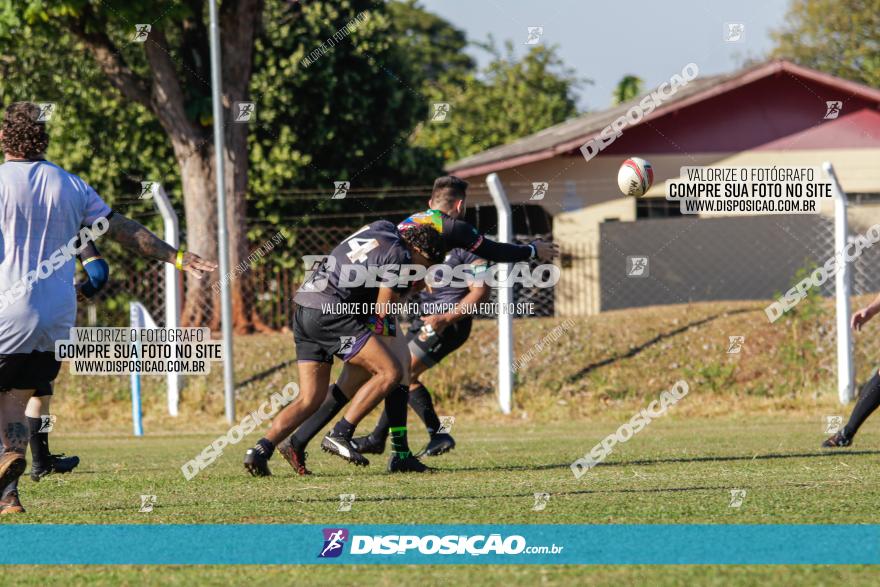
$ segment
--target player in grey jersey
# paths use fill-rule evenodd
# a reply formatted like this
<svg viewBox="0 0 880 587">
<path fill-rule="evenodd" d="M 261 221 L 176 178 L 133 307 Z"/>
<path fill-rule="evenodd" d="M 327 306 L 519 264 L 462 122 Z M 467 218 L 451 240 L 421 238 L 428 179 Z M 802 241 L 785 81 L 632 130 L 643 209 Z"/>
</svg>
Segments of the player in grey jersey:
<svg viewBox="0 0 880 587">
<path fill-rule="evenodd" d="M 382 220 L 366 226 L 340 243 L 301 287 L 295 298 L 297 305 L 293 325 L 296 347 L 300 389 L 299 396 L 275 417 L 269 430 L 245 455 L 244 466 L 254 477 L 271 475 L 268 462 L 276 446 L 317 410 L 327 393 L 334 356 L 342 358 L 348 368 L 363 377 L 345 415 L 322 441 L 322 448 L 357 465 L 366 465 L 369 461 L 357 452 L 350 443 L 355 427 L 365 415 L 400 385 L 403 366 L 374 335 L 386 335 L 397 323 L 380 312 L 357 315 L 325 313 L 323 307 L 341 302 L 364 307 L 374 304 L 380 305 L 395 301 L 408 288 L 397 283 L 395 279 L 404 265 L 415 264 L 427 267 L 442 258 L 442 243 L 438 233 L 428 226 L 416 227 L 401 234 L 393 223 Z M 348 285 L 344 277 L 351 268 L 364 270 L 385 268 L 385 278 L 375 286 L 367 279 L 358 285 Z M 418 466 L 404 455 L 405 466 Z M 404 399 L 403 414 L 405 419 L 406 403 Z"/>
</svg>

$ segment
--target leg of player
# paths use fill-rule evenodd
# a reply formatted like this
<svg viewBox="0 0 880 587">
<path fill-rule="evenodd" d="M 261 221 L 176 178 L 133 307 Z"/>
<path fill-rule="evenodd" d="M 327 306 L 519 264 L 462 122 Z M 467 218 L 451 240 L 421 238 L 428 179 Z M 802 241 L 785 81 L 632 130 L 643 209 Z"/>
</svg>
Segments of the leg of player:
<svg viewBox="0 0 880 587">
<path fill-rule="evenodd" d="M 412 454 L 408 443 L 407 416 L 408 390 L 411 376 L 410 365 L 410 357 L 405 336 L 399 334 L 390 341 L 394 353 L 401 363 L 406 366 L 398 385 L 386 396 L 383 414 L 380 417 L 380 421 L 385 418 L 391 439 L 391 453 L 387 467 L 388 472 L 429 472 L 433 470 L 420 462 L 417 457 Z"/>
<path fill-rule="evenodd" d="M 417 357 L 412 356 L 412 367 L 413 379 L 409 388 L 409 404 L 424 423 L 430 437 L 429 442 L 421 453 L 427 456 L 439 456 L 455 448 L 455 441 L 449 432 L 441 431 L 441 422 L 435 410 L 430 392 L 419 379 L 419 376 L 430 368 L 420 361 Z"/>
<path fill-rule="evenodd" d="M 52 424 L 49 419 L 52 391 L 50 386 L 46 391 L 38 389 L 28 402 L 25 413 L 27 419 L 29 431 L 29 442 L 32 458 L 31 479 L 37 482 L 43 477 L 52 473 L 68 473 L 78 466 L 80 459 L 76 456 L 67 457 L 62 454 L 51 455 L 49 447 L 49 432 L 45 429 Z"/>
<path fill-rule="evenodd" d="M 0 456 L 0 514 L 21 513 L 25 511 L 20 502 L 17 485 L 19 477 L 24 473 L 26 466 L 26 459 L 25 455 L 28 439 L 25 413 L 25 407 L 28 400 L 34 393 L 33 389 L 13 389 L 0 392 L 0 440 L 3 450 Z"/>
<path fill-rule="evenodd" d="M 259 440 L 255 446 L 247 451 L 244 462 L 245 469 L 254 476 L 271 476 L 268 463 L 276 446 L 307 418 L 317 410 L 323 400 L 328 388 L 332 363 L 312 361 L 298 361 L 300 392 L 296 399 L 285 407 L 273 420 L 269 430 L 264 437 Z"/>
<path fill-rule="evenodd" d="M 430 456 L 438 456 L 447 452 L 455 447 L 455 442 L 451 435 L 440 431 L 441 423 L 435 411 L 430 393 L 424 385 L 419 381 L 418 377 L 430 368 L 419 360 L 416 356 L 411 356 L 411 382 L 408 388 L 408 403 L 420 418 L 425 425 L 430 437 L 429 444 L 418 454 Z M 377 424 L 370 434 L 354 439 L 355 444 L 360 452 L 371 454 L 380 454 L 384 452 L 387 438 L 389 434 L 390 425 L 387 412 L 383 411 Z"/>
<path fill-rule="evenodd" d="M 864 385 L 860 392 L 859 397 L 848 422 L 844 428 L 824 441 L 822 447 L 827 448 L 845 447 L 850 445 L 862 423 L 880 406 L 880 371 L 874 373 L 872 379 Z"/>
<path fill-rule="evenodd" d="M 371 445 L 363 440 L 370 437 L 370 435 L 351 442 L 359 452 L 362 445 L 372 448 L 371 452 L 378 454 L 384 452 L 385 440 L 390 432 L 391 438 L 391 454 L 388 464 L 388 472 L 426 472 L 432 470 L 420 462 L 412 453 L 408 444 L 408 436 L 406 424 L 407 414 L 408 383 L 410 379 L 409 370 L 409 362 L 410 358 L 405 337 L 398 331 L 398 335 L 392 338 L 386 337 L 379 337 L 389 348 L 401 364 L 407 367 L 402 374 L 399 384 L 386 396 L 383 410 L 376 428 L 383 435 L 380 441 L 375 442 Z"/>
<path fill-rule="evenodd" d="M 353 439 L 353 443 L 358 451 L 362 453 L 380 454 L 384 453 L 390 426 L 388 416 L 383 406 L 379 419 L 373 431 L 368 435 Z M 378 337 L 385 344 L 403 366 L 409 367 L 410 363 L 409 353 L 406 347 L 404 338 L 400 333 L 399 327 L 394 338 L 384 337 Z M 347 397 L 352 395 L 353 386 L 361 386 L 364 372 L 354 369 L 347 365 L 343 371 L 337 383 Z M 404 385 L 410 378 L 410 371 L 402 374 L 400 383 Z"/>
<path fill-rule="evenodd" d="M 305 450 L 309 442 L 316 436 L 337 416 L 350 400 L 351 396 L 370 378 L 370 373 L 365 370 L 346 363 L 336 383 L 332 384 L 324 401 L 315 413 L 310 417 L 284 442 L 278 446 L 279 453 L 299 475 L 307 475 L 311 474 L 306 465 L 306 454 Z"/>
<path fill-rule="evenodd" d="M 384 454 L 386 442 L 390 432 L 390 424 L 387 411 L 383 410 L 375 427 L 368 435 L 363 436 L 353 439 L 358 450 L 363 453 L 374 454 Z M 425 370 L 423 365 L 409 356 L 408 350 L 406 358 L 410 363 L 410 382 L 414 377 L 416 378 Z M 413 389 L 411 383 L 408 389 Z"/>
<path fill-rule="evenodd" d="M 277 447 L 279 452 L 283 457 L 299 475 L 307 475 L 312 473 L 306 468 L 306 456 L 305 449 L 310 441 L 334 419 L 348 403 L 360 387 L 370 379 L 371 375 L 369 371 L 350 363 L 346 362 L 336 382 L 330 386 L 327 397 L 315 413 L 306 420 L 288 439 Z M 379 336 L 376 338 L 394 352 L 394 349 L 387 336 Z M 399 362 L 403 358 L 395 353 Z"/>
<path fill-rule="evenodd" d="M 462 320 L 452 324 L 439 333 L 425 334 L 422 329 L 423 324 L 420 319 L 415 319 L 408 334 L 408 349 L 412 382 L 409 386 L 409 404 L 425 424 L 430 436 L 429 443 L 419 455 L 436 456 L 441 455 L 455 447 L 455 441 L 449 433 L 440 431 L 441 424 L 433 406 L 430 394 L 424 385 L 419 382 L 419 377 L 447 356 L 462 346 L 469 336 L 471 328 L 471 320 Z M 384 413 L 374 430 L 368 435 L 354 439 L 359 452 L 381 454 L 384 450 L 385 442 L 389 432 L 388 416 Z"/>
<path fill-rule="evenodd" d="M 403 373 L 403 369 L 400 363 L 376 336 L 371 336 L 355 355 L 348 358 L 348 363 L 364 369 L 370 373 L 370 379 L 365 382 L 353 397 L 344 416 L 324 438 L 321 444 L 323 450 L 339 456 L 357 465 L 366 465 L 370 462 L 358 452 L 351 443 L 352 437 L 356 426 L 368 413 L 398 385 Z"/>
</svg>

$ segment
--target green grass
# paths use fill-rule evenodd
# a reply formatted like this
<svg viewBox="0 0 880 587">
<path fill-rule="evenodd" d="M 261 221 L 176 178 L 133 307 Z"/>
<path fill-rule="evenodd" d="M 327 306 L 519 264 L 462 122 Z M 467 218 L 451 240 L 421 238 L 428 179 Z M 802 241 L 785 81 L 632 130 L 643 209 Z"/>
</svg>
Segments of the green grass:
<svg viewBox="0 0 880 587">
<path fill-rule="evenodd" d="M 711 523 L 880 523 L 880 475 L 876 467 L 880 428 L 869 420 L 854 448 L 832 453 L 819 451 L 825 416 L 849 413 L 836 402 L 831 302 L 826 299 L 771 326 L 758 302 L 721 302 L 628 310 L 575 319 L 564 335 L 538 353 L 519 372 L 513 415 L 500 416 L 495 403 L 496 328 L 488 321 L 477 322 L 470 342 L 423 378 L 438 400 L 440 415 L 455 415 L 456 452 L 430 462 L 442 470 L 431 476 L 387 477 L 380 456 L 369 469 L 356 469 L 312 448 L 310 478 L 296 478 L 279 457 L 273 459 L 276 477 L 252 480 L 239 464 L 255 433 L 190 482 L 184 480 L 179 467 L 226 430 L 219 364 L 208 377 L 189 378 L 183 391 L 180 418 L 167 418 L 161 378 L 144 378 L 145 439 L 131 439 L 126 377 L 72 377 L 64 371 L 56 384 L 54 450 L 80 455 L 84 462 L 74 474 L 21 483 L 27 514 L 1 523 L 319 523 L 324 524 L 411 523 Z M 280 584 L 337 585 L 478 585 L 593 584 L 707 585 L 874 584 L 873 571 L 860 567 L 356 567 L 165 567 L 95 567 L 2 568 L 3 584 L 175 585 Z M 235 359 L 239 415 L 245 414 L 297 376 L 290 334 L 262 334 L 236 338 Z M 681 377 L 689 381 L 690 395 L 578 481 L 567 466 Z M 522 357 L 565 318 L 516 321 L 515 357 Z M 858 377 L 865 380 L 879 348 L 874 323 L 856 339 Z M 352 512 L 337 512 L 340 493 L 357 494 Z M 140 495 L 157 495 L 153 513 L 139 513 Z M 728 336 L 746 336 L 741 353 L 727 354 Z M 729 508 L 730 489 L 746 489 L 743 507 Z M 536 491 L 552 494 L 545 511 L 532 511 Z M 419 430 L 412 445 L 425 442 Z"/>
<path fill-rule="evenodd" d="M 452 454 L 429 461 L 441 470 L 431 476 L 386 476 L 379 456 L 368 469 L 357 469 L 315 449 L 311 455 L 312 478 L 297 478 L 277 456 L 272 461 L 276 475 L 263 480 L 247 477 L 239 462 L 255 433 L 190 482 L 185 481 L 178 468 L 224 430 L 133 439 L 126 436 L 58 436 L 52 449 L 79 454 L 84 462 L 75 473 L 20 484 L 28 514 L 4 519 L 3 523 L 312 523 L 335 525 L 366 523 L 601 523 L 880 523 L 880 473 L 876 466 L 880 431 L 869 422 L 854 448 L 832 453 L 817 449 L 823 437 L 822 412 L 798 418 L 733 418 L 706 420 L 681 417 L 677 406 L 627 443 L 618 446 L 606 462 L 576 481 L 567 465 L 618 426 L 624 419 L 587 420 L 553 425 L 529 423 L 490 424 L 475 418 L 458 418 L 454 432 L 460 446 Z M 869 572 L 860 568 L 642 567 L 563 568 L 559 567 L 472 567 L 447 568 L 344 568 L 234 567 L 222 568 L 114 567 L 96 572 L 85 567 L 54 568 L 35 574 L 32 569 L 12 567 L 2 571 L 15 585 L 59 580 L 69 584 L 224 584 L 255 580 L 260 584 L 404 584 L 460 582 L 515 585 L 591 583 L 712 584 L 858 584 Z M 357 494 L 351 512 L 336 512 L 340 492 Z M 549 492 L 552 497 L 545 511 L 532 511 L 534 492 Z M 141 494 L 156 494 L 157 503 L 153 513 L 139 513 Z M 747 490 L 742 508 L 729 508 L 730 489 Z"/>
</svg>

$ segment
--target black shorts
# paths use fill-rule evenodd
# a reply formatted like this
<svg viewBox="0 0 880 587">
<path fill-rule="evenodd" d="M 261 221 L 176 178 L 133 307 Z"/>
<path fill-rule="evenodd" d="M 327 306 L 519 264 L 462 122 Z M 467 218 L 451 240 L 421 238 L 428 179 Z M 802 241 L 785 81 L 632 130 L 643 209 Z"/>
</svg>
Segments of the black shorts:
<svg viewBox="0 0 880 587">
<path fill-rule="evenodd" d="M 52 383 L 60 371 L 61 363 L 55 359 L 55 352 L 50 352 L 35 351 L 30 353 L 0 355 L 0 393 L 12 389 L 36 389 L 35 396 L 44 396 L 52 394 Z"/>
<path fill-rule="evenodd" d="M 426 366 L 431 367 L 464 344 L 470 335 L 473 320 L 469 318 L 462 319 L 451 324 L 440 332 L 430 335 L 420 330 L 424 324 L 421 319 L 416 318 L 412 323 L 407 335 L 410 352 Z"/>
<path fill-rule="evenodd" d="M 297 306 L 293 321 L 293 330 L 297 357 L 297 361 L 308 361 L 332 363 L 335 355 L 346 361 L 355 356 L 364 345 L 372 334 L 367 317 L 345 315 L 325 314 L 319 309 Z"/>
</svg>

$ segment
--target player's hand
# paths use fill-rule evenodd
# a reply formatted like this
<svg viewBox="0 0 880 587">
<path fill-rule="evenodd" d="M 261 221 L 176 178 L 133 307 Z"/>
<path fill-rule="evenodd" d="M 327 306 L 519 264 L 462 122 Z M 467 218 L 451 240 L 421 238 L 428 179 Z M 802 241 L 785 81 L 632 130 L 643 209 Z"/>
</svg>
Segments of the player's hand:
<svg viewBox="0 0 880 587">
<path fill-rule="evenodd" d="M 422 317 L 422 321 L 426 324 L 431 326 L 435 332 L 439 333 L 440 332 L 452 323 L 452 319 L 448 315 L 442 314 L 426 316 Z"/>
<path fill-rule="evenodd" d="M 81 286 L 81 284 L 77 284 L 75 287 L 77 302 L 80 303 L 85 303 L 89 300 L 88 299 L 82 291 Z"/>
<path fill-rule="evenodd" d="M 863 325 L 868 322 L 872 318 L 874 314 L 868 306 L 859 310 L 852 315 L 851 324 L 852 329 L 856 331 L 860 331 Z"/>
<path fill-rule="evenodd" d="M 184 252 L 180 268 L 181 270 L 191 274 L 198 279 L 202 278 L 203 274 L 212 272 L 217 268 L 217 264 L 203 259 L 199 256 L 190 252 Z"/>
<path fill-rule="evenodd" d="M 559 247 L 556 243 L 543 241 L 544 240 L 537 240 L 530 243 L 536 248 L 536 257 L 543 262 L 549 262 L 556 258 L 559 254 Z"/>
</svg>

